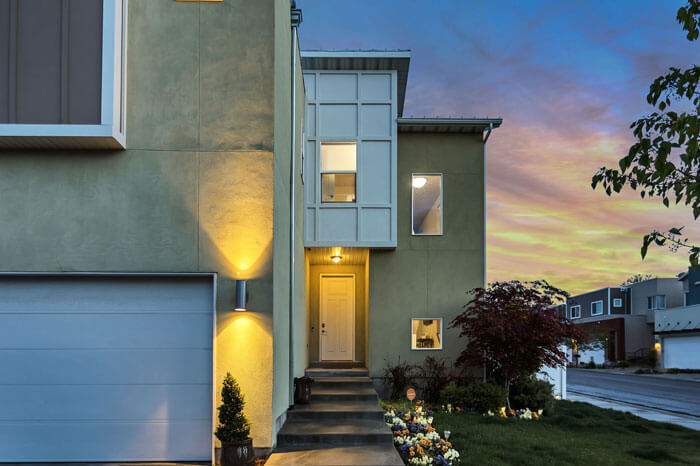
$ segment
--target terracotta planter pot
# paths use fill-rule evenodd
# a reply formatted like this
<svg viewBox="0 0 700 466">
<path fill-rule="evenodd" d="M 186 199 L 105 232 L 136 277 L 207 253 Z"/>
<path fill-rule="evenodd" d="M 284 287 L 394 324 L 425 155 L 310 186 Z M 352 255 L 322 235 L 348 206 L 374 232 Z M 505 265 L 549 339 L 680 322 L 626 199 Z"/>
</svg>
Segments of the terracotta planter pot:
<svg viewBox="0 0 700 466">
<path fill-rule="evenodd" d="M 244 466 L 253 465 L 255 462 L 255 458 L 253 450 L 253 442 L 251 437 L 241 442 L 222 442 L 221 461 L 221 466 Z"/>
</svg>

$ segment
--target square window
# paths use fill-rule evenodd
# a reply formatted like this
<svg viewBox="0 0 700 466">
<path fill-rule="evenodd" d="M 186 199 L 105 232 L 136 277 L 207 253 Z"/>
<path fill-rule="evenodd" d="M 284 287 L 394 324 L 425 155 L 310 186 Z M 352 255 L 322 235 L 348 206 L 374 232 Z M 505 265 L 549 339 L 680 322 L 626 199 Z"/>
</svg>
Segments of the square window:
<svg viewBox="0 0 700 466">
<path fill-rule="evenodd" d="M 600 301 L 596 301 L 591 303 L 591 315 L 595 316 L 596 315 L 602 315 L 603 313 L 603 302 L 602 300 Z"/>
<path fill-rule="evenodd" d="M 355 202 L 356 182 L 356 175 L 353 173 L 322 173 L 322 202 Z"/>
<path fill-rule="evenodd" d="M 581 317 L 581 306 L 579 305 L 575 305 L 570 307 L 571 315 L 571 319 L 577 319 Z"/>
<path fill-rule="evenodd" d="M 613 301 L 613 307 L 622 307 L 622 299 L 620 298 L 614 298 Z"/>
<path fill-rule="evenodd" d="M 436 318 L 424 319 L 414 318 L 411 321 L 411 350 L 438 350 L 442 349 L 442 318 Z"/>
<path fill-rule="evenodd" d="M 323 142 L 321 145 L 321 194 L 322 202 L 356 202 L 356 184 L 357 150 L 356 143 L 352 142 Z"/>
<path fill-rule="evenodd" d="M 412 174 L 412 235 L 443 235 L 442 203 L 442 174 Z"/>
</svg>

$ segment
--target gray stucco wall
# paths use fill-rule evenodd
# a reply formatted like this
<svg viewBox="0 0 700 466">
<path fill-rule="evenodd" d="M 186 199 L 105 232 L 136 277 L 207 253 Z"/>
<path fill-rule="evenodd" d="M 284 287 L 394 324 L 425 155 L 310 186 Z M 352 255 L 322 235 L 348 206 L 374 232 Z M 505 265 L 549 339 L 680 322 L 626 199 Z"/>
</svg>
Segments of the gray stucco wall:
<svg viewBox="0 0 700 466">
<path fill-rule="evenodd" d="M 238 379 L 246 399 L 256 447 L 271 447 L 274 436 L 273 403 L 277 411 L 286 407 L 286 383 L 279 393 L 273 384 L 273 365 L 279 364 L 278 380 L 288 379 L 280 355 L 289 353 L 282 340 L 276 354 L 272 336 L 276 325 L 283 335 L 288 317 L 288 246 L 285 252 L 284 222 L 275 230 L 272 221 L 283 222 L 288 215 L 290 113 L 275 119 L 275 104 L 289 111 L 290 87 L 274 80 L 276 72 L 289 64 L 289 36 L 281 33 L 289 5 L 285 0 L 227 0 L 221 3 L 175 2 L 171 0 L 129 0 L 128 23 L 127 151 L 21 151 L 0 153 L 0 258 L 0 271 L 218 272 L 216 359 L 216 391 L 227 370 Z M 232 313 L 235 279 L 249 279 L 250 313 Z M 273 248 L 277 243 L 281 257 L 274 261 Z"/>
<path fill-rule="evenodd" d="M 480 135 L 434 134 L 416 134 L 398 133 L 398 247 L 394 250 L 371 250 L 369 261 L 369 344 L 368 367 L 372 376 L 380 376 L 387 359 L 422 363 L 427 356 L 454 358 L 461 352 L 463 342 L 459 340 L 457 330 L 448 328 L 452 319 L 459 314 L 468 297 L 464 292 L 484 284 L 484 148 Z M 411 236 L 411 173 L 443 173 L 444 234 L 440 236 Z M 411 351 L 410 321 L 412 317 L 443 318 L 443 351 Z"/>
<path fill-rule="evenodd" d="M 666 309 L 683 305 L 683 283 L 676 278 L 656 278 L 635 284 L 630 287 L 632 296 L 631 300 L 632 304 L 632 314 L 647 314 L 649 296 L 662 295 L 666 295 Z"/>
</svg>

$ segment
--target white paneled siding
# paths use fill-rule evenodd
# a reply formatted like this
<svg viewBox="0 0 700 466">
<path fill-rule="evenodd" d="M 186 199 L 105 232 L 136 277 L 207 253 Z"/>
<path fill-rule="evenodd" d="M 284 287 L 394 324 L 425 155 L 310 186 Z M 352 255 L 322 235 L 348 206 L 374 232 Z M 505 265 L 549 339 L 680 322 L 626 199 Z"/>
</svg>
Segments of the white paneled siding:
<svg viewBox="0 0 700 466">
<path fill-rule="evenodd" d="M 395 247 L 396 243 L 397 79 L 396 71 L 310 71 L 304 73 L 306 92 L 306 136 L 304 156 L 305 208 L 305 246 L 334 246 Z M 321 203 L 320 163 L 321 143 L 342 141 L 356 142 L 357 149 L 356 203 Z"/>
<path fill-rule="evenodd" d="M 0 462 L 182 461 L 186 460 L 211 461 L 212 421 L 212 369 L 214 286 L 212 276 L 33 276 L 0 276 Z"/>
</svg>

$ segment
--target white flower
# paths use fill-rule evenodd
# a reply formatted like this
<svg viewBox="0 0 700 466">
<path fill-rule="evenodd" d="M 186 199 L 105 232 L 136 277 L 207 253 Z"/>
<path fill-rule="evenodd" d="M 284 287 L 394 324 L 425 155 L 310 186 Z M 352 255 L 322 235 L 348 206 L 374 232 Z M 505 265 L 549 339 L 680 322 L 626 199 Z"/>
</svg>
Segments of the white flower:
<svg viewBox="0 0 700 466">
<path fill-rule="evenodd" d="M 451 461 L 456 459 L 459 458 L 459 454 L 457 450 L 453 449 L 448 449 L 443 456 L 446 460 Z"/>
</svg>

